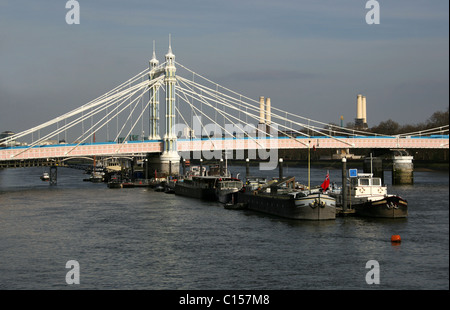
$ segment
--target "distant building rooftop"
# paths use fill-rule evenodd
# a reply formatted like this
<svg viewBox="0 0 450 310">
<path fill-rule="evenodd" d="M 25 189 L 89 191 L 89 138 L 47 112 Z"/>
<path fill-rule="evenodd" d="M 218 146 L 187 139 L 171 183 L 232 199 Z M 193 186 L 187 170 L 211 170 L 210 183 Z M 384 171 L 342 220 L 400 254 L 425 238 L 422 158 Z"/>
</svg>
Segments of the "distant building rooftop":
<svg viewBox="0 0 450 310">
<path fill-rule="evenodd" d="M 0 139 L 6 138 L 15 134 L 14 132 L 10 131 L 5 131 L 0 134 Z"/>
</svg>

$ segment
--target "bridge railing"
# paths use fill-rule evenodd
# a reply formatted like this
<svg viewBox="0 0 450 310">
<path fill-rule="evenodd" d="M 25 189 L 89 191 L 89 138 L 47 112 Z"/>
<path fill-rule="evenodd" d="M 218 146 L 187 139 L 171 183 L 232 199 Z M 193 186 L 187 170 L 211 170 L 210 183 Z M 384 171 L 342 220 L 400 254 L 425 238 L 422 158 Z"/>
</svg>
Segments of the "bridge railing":
<svg viewBox="0 0 450 310">
<path fill-rule="evenodd" d="M 310 137 L 298 137 L 294 139 L 287 137 L 280 137 L 276 138 L 266 137 L 261 139 L 237 138 L 232 137 L 228 138 L 181 139 L 177 140 L 177 148 L 179 152 L 189 152 L 193 151 L 210 152 L 217 150 L 240 150 L 277 149 L 307 149 L 308 147 L 317 149 L 368 148 L 374 149 L 378 148 L 391 149 L 399 148 L 412 149 L 449 149 L 449 135 L 437 135 L 428 137 L 366 137 L 362 136 L 354 137 L 340 137 L 340 139 L 331 139 L 327 137 L 314 136 Z M 115 143 L 92 143 L 79 145 L 74 149 L 72 144 L 37 146 L 26 149 L 26 146 L 0 148 L 0 161 L 5 161 L 27 159 L 102 156 L 122 154 L 134 154 L 159 153 L 163 151 L 163 142 L 159 140 L 152 140 L 148 141 L 136 141 L 119 144 Z M 300 139 L 308 143 L 299 143 Z"/>
</svg>

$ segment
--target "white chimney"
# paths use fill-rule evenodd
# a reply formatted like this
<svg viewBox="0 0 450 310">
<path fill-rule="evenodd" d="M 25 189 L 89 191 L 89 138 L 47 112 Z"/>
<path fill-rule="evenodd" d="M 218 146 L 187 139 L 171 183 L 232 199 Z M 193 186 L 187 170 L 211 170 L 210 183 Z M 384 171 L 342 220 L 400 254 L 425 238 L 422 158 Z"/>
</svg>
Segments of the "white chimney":
<svg viewBox="0 0 450 310">
<path fill-rule="evenodd" d="M 260 118 L 259 122 L 260 124 L 264 124 L 265 122 L 265 114 L 264 97 L 262 96 L 260 96 Z"/>
<path fill-rule="evenodd" d="M 362 106 L 362 96 L 363 95 L 359 94 L 357 96 L 357 110 L 356 119 L 361 119 L 363 118 L 362 111 L 363 111 Z"/>
<path fill-rule="evenodd" d="M 367 123 L 366 114 L 366 97 L 364 96 L 362 96 L 362 116 L 361 118 L 363 119 L 363 123 Z"/>
<path fill-rule="evenodd" d="M 271 100 L 272 99 L 268 98 L 266 100 L 266 124 L 269 125 L 271 124 Z"/>
</svg>

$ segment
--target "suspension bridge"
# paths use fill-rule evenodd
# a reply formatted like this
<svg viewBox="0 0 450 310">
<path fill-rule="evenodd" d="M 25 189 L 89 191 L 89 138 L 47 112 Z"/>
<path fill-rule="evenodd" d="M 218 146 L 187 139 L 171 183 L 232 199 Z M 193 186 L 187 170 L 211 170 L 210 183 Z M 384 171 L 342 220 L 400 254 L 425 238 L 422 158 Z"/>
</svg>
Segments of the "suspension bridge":
<svg viewBox="0 0 450 310">
<path fill-rule="evenodd" d="M 164 62 L 160 64 L 156 57 L 154 49 L 148 68 L 99 97 L 71 111 L 44 123 L 18 133 L 8 135 L 0 139 L 0 168 L 21 167 L 32 165 L 52 166 L 74 158 L 92 159 L 96 157 L 111 158 L 123 157 L 134 158 L 148 158 L 153 168 L 162 172 L 179 171 L 180 158 L 188 159 L 192 158 L 221 159 L 223 151 L 233 151 L 237 159 L 244 159 L 244 154 L 264 159 L 275 156 L 279 149 L 419 149 L 449 149 L 448 126 L 392 136 L 382 135 L 362 130 L 353 130 L 315 120 L 272 106 L 270 98 L 250 98 L 220 85 L 176 62 L 169 39 L 169 48 Z M 160 96 L 165 100 L 165 116 L 160 118 Z"/>
</svg>

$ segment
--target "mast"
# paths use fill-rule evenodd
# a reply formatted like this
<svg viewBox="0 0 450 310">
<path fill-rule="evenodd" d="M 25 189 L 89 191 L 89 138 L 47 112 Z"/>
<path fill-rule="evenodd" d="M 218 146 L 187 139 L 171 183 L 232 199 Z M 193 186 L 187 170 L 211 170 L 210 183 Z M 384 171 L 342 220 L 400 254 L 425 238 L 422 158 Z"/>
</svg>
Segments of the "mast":
<svg viewBox="0 0 450 310">
<path fill-rule="evenodd" d="M 312 141 L 308 141 L 308 189 L 310 192 L 310 142 Z"/>
</svg>

